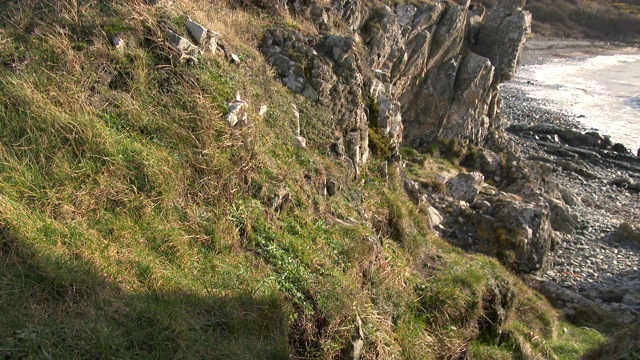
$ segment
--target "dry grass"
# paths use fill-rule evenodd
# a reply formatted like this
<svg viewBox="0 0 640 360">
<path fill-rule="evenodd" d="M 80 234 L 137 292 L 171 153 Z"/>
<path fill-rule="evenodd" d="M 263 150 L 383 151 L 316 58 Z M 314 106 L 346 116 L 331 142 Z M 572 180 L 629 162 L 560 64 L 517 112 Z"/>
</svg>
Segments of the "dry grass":
<svg viewBox="0 0 640 360">
<path fill-rule="evenodd" d="M 228 7 L 224 2 L 178 1 L 172 7 L 148 5 L 145 1 L 30 1 L 0 3 L 0 315 L 0 355 L 9 358 L 283 358 L 337 358 L 350 343 L 355 316 L 362 318 L 366 335 L 363 359 L 452 355 L 472 342 L 473 318 L 461 332 L 452 330 L 445 314 L 468 312 L 454 303 L 417 309 L 425 287 L 433 290 L 430 295 L 444 297 L 455 283 L 452 279 L 478 273 L 478 284 L 462 295 L 472 298 L 492 276 L 509 277 L 504 270 L 465 255 L 435 238 L 395 178 L 386 187 L 372 164 L 365 178 L 352 181 L 347 166 L 327 155 L 331 137 L 329 111 L 290 93 L 277 81 L 256 48 L 265 29 L 275 26 L 309 27 L 288 16 Z M 243 60 L 239 66 L 229 64 L 223 57 L 204 55 L 196 66 L 180 62 L 167 45 L 158 24 L 161 20 L 184 34 L 184 14 L 219 32 L 224 43 Z M 221 117 L 237 90 L 249 103 L 250 127 L 230 130 Z M 292 102 L 300 109 L 302 126 L 311 146 L 306 150 L 296 145 Z M 424 272 L 423 263 L 431 253 L 444 258 L 440 266 Z M 122 52 L 111 47 L 112 35 L 120 35 L 128 44 Z M 337 195 L 325 195 L 327 178 L 337 183 Z M 256 113 L 263 103 L 270 107 L 263 119 Z M 545 303 L 526 294 L 536 310 Z M 472 307 L 472 317 L 482 314 Z"/>
<path fill-rule="evenodd" d="M 533 28 L 534 33 L 546 36 L 552 36 L 582 38 L 583 37 L 621 41 L 638 41 L 638 33 L 640 29 L 640 18 L 638 14 L 640 4 L 598 0 L 594 1 L 581 0 L 575 1 L 565 1 L 533 0 L 527 2 L 525 9 L 532 12 L 534 21 Z"/>
</svg>

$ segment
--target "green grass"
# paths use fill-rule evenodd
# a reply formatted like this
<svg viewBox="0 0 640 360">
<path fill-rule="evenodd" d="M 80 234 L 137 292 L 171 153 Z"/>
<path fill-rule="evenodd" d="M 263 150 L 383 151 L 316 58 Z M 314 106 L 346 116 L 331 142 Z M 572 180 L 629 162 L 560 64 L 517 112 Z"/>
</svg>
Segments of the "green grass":
<svg viewBox="0 0 640 360">
<path fill-rule="evenodd" d="M 519 289 L 506 326 L 523 322 L 533 334 L 549 342 L 538 354 L 580 354 L 595 344 L 578 330 L 556 336 L 566 324 L 558 322 L 558 314 L 491 259 L 467 255 L 436 238 L 394 174 L 388 181 L 378 178 L 376 158 L 360 179 L 353 179 L 346 165 L 330 156 L 332 112 L 292 94 L 277 81 L 256 48 L 264 28 L 287 26 L 296 19 L 230 9 L 223 5 L 215 13 L 198 10 L 197 4 L 180 1 L 171 9 L 121 1 L 59 2 L 55 12 L 42 1 L 0 3 L 0 275 L 0 356 L 8 358 L 193 358 L 234 359 L 337 358 L 349 345 L 357 315 L 365 328 L 364 358 L 440 358 L 468 348 L 492 355 L 498 346 L 477 337 L 488 286 L 498 281 Z M 219 57 L 203 56 L 197 65 L 180 64 L 164 43 L 157 22 L 163 20 L 182 32 L 184 12 L 220 32 L 224 41 L 244 60 L 238 67 Z M 250 127 L 230 130 L 221 117 L 237 90 L 249 103 Z M 297 146 L 292 103 L 298 107 L 303 135 L 310 141 L 308 150 Z M 108 38 L 117 32 L 128 42 L 124 51 L 113 50 Z M 333 197 L 326 194 L 327 181 L 333 181 L 339 191 Z M 270 108 L 262 119 L 257 112 L 263 103 Z M 503 345 L 500 351 L 513 354 L 517 349 Z M 514 325 L 512 331 L 522 337 L 525 331 Z M 429 166 L 447 165 L 433 160 Z"/>
</svg>

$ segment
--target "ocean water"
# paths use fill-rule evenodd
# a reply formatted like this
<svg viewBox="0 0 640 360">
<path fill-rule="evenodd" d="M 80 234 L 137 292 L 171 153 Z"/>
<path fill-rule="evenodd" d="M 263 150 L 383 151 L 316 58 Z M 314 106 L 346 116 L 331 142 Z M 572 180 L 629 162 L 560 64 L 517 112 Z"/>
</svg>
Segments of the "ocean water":
<svg viewBox="0 0 640 360">
<path fill-rule="evenodd" d="M 640 145 L 640 52 L 615 55 L 601 55 L 588 58 L 569 59 L 565 58 L 554 59 L 543 64 L 520 66 L 514 80 L 520 84 L 529 97 L 539 99 L 544 106 L 571 114 L 586 127 L 597 131 L 602 134 L 611 136 L 612 141 L 622 143 L 635 154 Z"/>
</svg>

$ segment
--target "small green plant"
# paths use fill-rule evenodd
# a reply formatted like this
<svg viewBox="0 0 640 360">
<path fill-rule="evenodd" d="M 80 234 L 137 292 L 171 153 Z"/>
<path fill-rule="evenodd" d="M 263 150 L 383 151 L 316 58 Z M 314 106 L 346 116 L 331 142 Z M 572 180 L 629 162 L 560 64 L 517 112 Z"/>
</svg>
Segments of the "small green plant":
<svg viewBox="0 0 640 360">
<path fill-rule="evenodd" d="M 369 101 L 368 111 L 369 121 L 369 129 L 368 133 L 369 143 L 369 148 L 372 154 L 377 157 L 383 159 L 390 159 L 391 155 L 391 141 L 389 138 L 378 125 L 379 107 L 376 100 L 372 98 Z"/>
</svg>

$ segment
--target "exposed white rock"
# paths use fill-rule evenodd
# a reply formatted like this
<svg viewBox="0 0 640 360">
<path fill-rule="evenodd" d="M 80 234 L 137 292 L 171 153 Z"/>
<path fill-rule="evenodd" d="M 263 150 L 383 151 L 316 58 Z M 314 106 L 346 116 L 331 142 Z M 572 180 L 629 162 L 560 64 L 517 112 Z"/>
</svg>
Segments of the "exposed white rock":
<svg viewBox="0 0 640 360">
<path fill-rule="evenodd" d="M 192 43 L 187 39 L 179 35 L 172 30 L 167 27 L 164 23 L 160 23 L 160 27 L 164 30 L 169 46 L 179 54 L 181 60 L 191 60 L 197 62 L 196 56 L 200 53 L 200 51 L 197 46 Z"/>
<path fill-rule="evenodd" d="M 203 54 L 210 50 L 212 55 L 216 53 L 219 35 L 215 32 L 194 21 L 187 15 L 187 28 L 190 34 L 196 42 L 200 49 L 200 53 Z"/>
<path fill-rule="evenodd" d="M 259 110 L 258 116 L 262 117 L 267 113 L 268 109 L 267 105 L 262 105 Z"/>
<path fill-rule="evenodd" d="M 118 35 L 116 35 L 111 38 L 112 45 L 118 50 L 123 50 L 126 44 L 124 40 Z"/>
<path fill-rule="evenodd" d="M 299 144 L 302 148 L 306 148 L 306 141 L 307 141 L 304 137 L 300 136 L 297 136 L 296 138 Z"/>
<path fill-rule="evenodd" d="M 194 21 L 187 15 L 187 23 L 186 25 L 189 32 L 194 39 L 198 45 L 203 45 L 207 37 L 208 33 L 208 29 Z"/>
<path fill-rule="evenodd" d="M 242 100 L 239 92 L 237 92 L 236 97 L 229 105 L 229 112 L 225 115 L 225 119 L 228 123 L 230 127 L 242 127 L 248 125 L 248 114 L 247 112 L 248 108 L 248 104 L 246 101 Z"/>
<path fill-rule="evenodd" d="M 443 217 L 438 210 L 433 207 L 429 206 L 425 210 L 429 223 L 432 228 L 436 227 L 442 223 L 443 221 Z"/>
<path fill-rule="evenodd" d="M 301 135 L 300 116 L 299 112 L 296 105 L 295 104 L 291 104 L 292 111 L 294 116 L 295 126 L 296 135 L 299 136 Z"/>
</svg>

